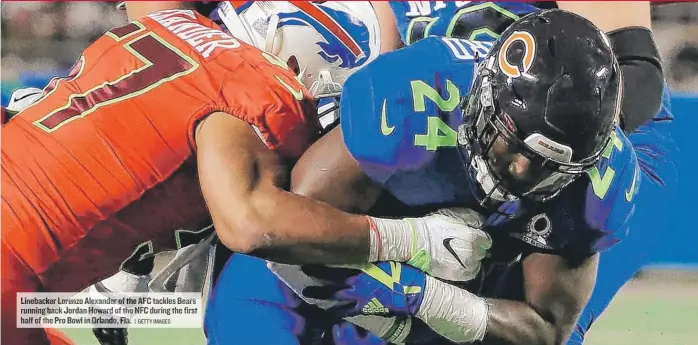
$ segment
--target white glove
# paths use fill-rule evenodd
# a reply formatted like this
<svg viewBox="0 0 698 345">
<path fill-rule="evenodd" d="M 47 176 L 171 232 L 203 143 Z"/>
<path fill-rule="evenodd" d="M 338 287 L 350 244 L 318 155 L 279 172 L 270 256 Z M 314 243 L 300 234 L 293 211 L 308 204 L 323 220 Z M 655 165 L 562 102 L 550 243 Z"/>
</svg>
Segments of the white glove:
<svg viewBox="0 0 698 345">
<path fill-rule="evenodd" d="M 492 240 L 488 234 L 481 229 L 484 223 L 484 217 L 472 210 L 464 208 L 443 209 L 420 218 L 408 218 L 397 220 L 376 218 L 372 218 L 376 230 L 371 237 L 371 253 L 369 257 L 370 262 L 383 261 L 398 261 L 405 262 L 435 277 L 451 281 L 467 281 L 473 279 L 480 270 L 480 261 L 484 258 L 492 244 Z"/>
<path fill-rule="evenodd" d="M 35 102 L 43 96 L 43 90 L 37 88 L 29 87 L 15 90 L 12 94 L 9 102 L 6 108 L 7 111 L 14 112 L 19 112 L 23 110 Z"/>
<path fill-rule="evenodd" d="M 486 300 L 465 290 L 449 284 L 427 276 L 424 298 L 416 316 L 436 332 L 455 343 L 470 343 L 483 340 L 486 332 L 489 308 Z"/>
</svg>

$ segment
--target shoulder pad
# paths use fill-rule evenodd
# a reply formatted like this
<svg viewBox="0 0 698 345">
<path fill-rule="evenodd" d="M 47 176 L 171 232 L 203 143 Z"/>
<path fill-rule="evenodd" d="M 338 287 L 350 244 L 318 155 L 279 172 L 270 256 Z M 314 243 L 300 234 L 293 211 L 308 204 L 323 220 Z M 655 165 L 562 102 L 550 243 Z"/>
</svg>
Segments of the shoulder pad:
<svg viewBox="0 0 698 345">
<path fill-rule="evenodd" d="M 416 170 L 431 159 L 427 150 L 414 141 L 415 136 L 427 132 L 427 118 L 439 114 L 436 101 L 450 113 L 451 125 L 457 127 L 461 116 L 458 109 L 462 97 L 466 95 L 470 87 L 474 70 L 474 58 L 477 50 L 486 51 L 489 43 L 432 37 L 425 39 L 413 45 L 382 55 L 350 77 L 344 86 L 340 102 L 341 125 L 345 143 L 349 151 L 375 182 L 384 183 L 397 169 Z"/>
</svg>

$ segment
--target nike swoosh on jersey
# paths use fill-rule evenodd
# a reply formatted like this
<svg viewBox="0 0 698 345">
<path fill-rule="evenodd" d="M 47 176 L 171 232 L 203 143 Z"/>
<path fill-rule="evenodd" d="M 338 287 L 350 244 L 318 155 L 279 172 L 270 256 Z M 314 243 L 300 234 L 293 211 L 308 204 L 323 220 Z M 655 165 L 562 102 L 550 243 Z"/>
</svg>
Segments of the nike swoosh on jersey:
<svg viewBox="0 0 698 345">
<path fill-rule="evenodd" d="M 301 101 L 303 100 L 304 96 L 302 89 L 296 90 L 284 81 L 279 77 L 275 76 L 277 80 L 278 81 L 291 93 L 296 100 Z"/>
<path fill-rule="evenodd" d="M 392 134 L 395 128 L 395 126 L 388 126 L 387 119 L 387 111 L 386 107 L 387 103 L 387 100 L 384 100 L 382 105 L 381 116 L 381 121 L 380 126 L 381 132 L 384 136 L 388 136 Z"/>
<path fill-rule="evenodd" d="M 637 170 L 638 168 L 637 167 L 633 177 L 632 183 L 630 189 L 625 191 L 625 198 L 627 202 L 629 202 L 633 199 L 635 192 L 636 185 L 636 181 L 638 177 L 637 174 Z"/>
</svg>

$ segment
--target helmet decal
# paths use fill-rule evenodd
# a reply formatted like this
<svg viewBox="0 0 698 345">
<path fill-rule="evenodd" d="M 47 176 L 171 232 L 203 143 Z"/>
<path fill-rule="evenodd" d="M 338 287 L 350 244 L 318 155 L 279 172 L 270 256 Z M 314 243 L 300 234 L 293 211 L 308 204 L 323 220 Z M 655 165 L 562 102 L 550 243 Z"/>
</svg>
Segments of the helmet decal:
<svg viewBox="0 0 698 345">
<path fill-rule="evenodd" d="M 262 50 L 275 55 L 285 61 L 295 60 L 294 68 L 299 80 L 308 88 L 314 98 L 339 96 L 343 84 L 350 75 L 378 56 L 380 48 L 380 31 L 377 15 L 369 1 L 348 2 L 332 1 L 313 2 L 303 1 L 256 1 L 226 1 L 219 4 L 218 15 L 228 31 L 235 37 Z"/>
<path fill-rule="evenodd" d="M 370 37 L 369 28 L 361 21 L 356 19 L 348 13 L 343 11 L 334 9 L 322 4 L 317 4 L 308 2 L 294 1 L 293 4 L 300 10 L 289 13 L 279 13 L 279 27 L 288 26 L 310 26 L 322 35 L 326 42 L 316 42 L 320 49 L 318 53 L 323 59 L 332 64 L 338 63 L 338 67 L 345 68 L 351 68 L 360 66 L 365 63 L 369 56 L 370 49 L 368 40 L 362 40 L 360 44 L 353 37 Z"/>
<path fill-rule="evenodd" d="M 536 52 L 536 43 L 532 34 L 525 31 L 515 31 L 510 35 L 502 45 L 498 55 L 498 63 L 502 73 L 512 78 L 517 78 L 528 71 L 532 67 Z M 523 54 L 520 64 L 512 64 L 508 59 L 507 55 L 512 45 L 517 41 L 523 43 Z"/>
</svg>

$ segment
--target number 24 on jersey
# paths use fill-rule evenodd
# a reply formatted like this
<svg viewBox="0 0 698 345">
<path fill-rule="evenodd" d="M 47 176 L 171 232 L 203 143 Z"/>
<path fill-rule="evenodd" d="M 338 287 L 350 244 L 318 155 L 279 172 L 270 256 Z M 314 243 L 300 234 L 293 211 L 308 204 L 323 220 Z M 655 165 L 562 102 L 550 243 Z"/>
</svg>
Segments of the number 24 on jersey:
<svg viewBox="0 0 698 345">
<path fill-rule="evenodd" d="M 455 110 L 459 105 L 461 98 L 461 93 L 457 86 L 450 80 L 446 80 L 446 88 L 447 98 L 442 97 L 436 89 L 425 82 L 420 80 L 410 81 L 412 93 L 414 113 L 422 113 L 426 112 L 426 99 L 431 100 L 438 108 L 440 112 L 449 113 Z M 417 134 L 414 138 L 414 145 L 418 147 L 423 147 L 429 151 L 434 151 L 441 147 L 455 147 L 457 140 L 457 132 L 449 126 L 438 116 L 427 116 L 427 132 L 424 134 Z"/>
</svg>

